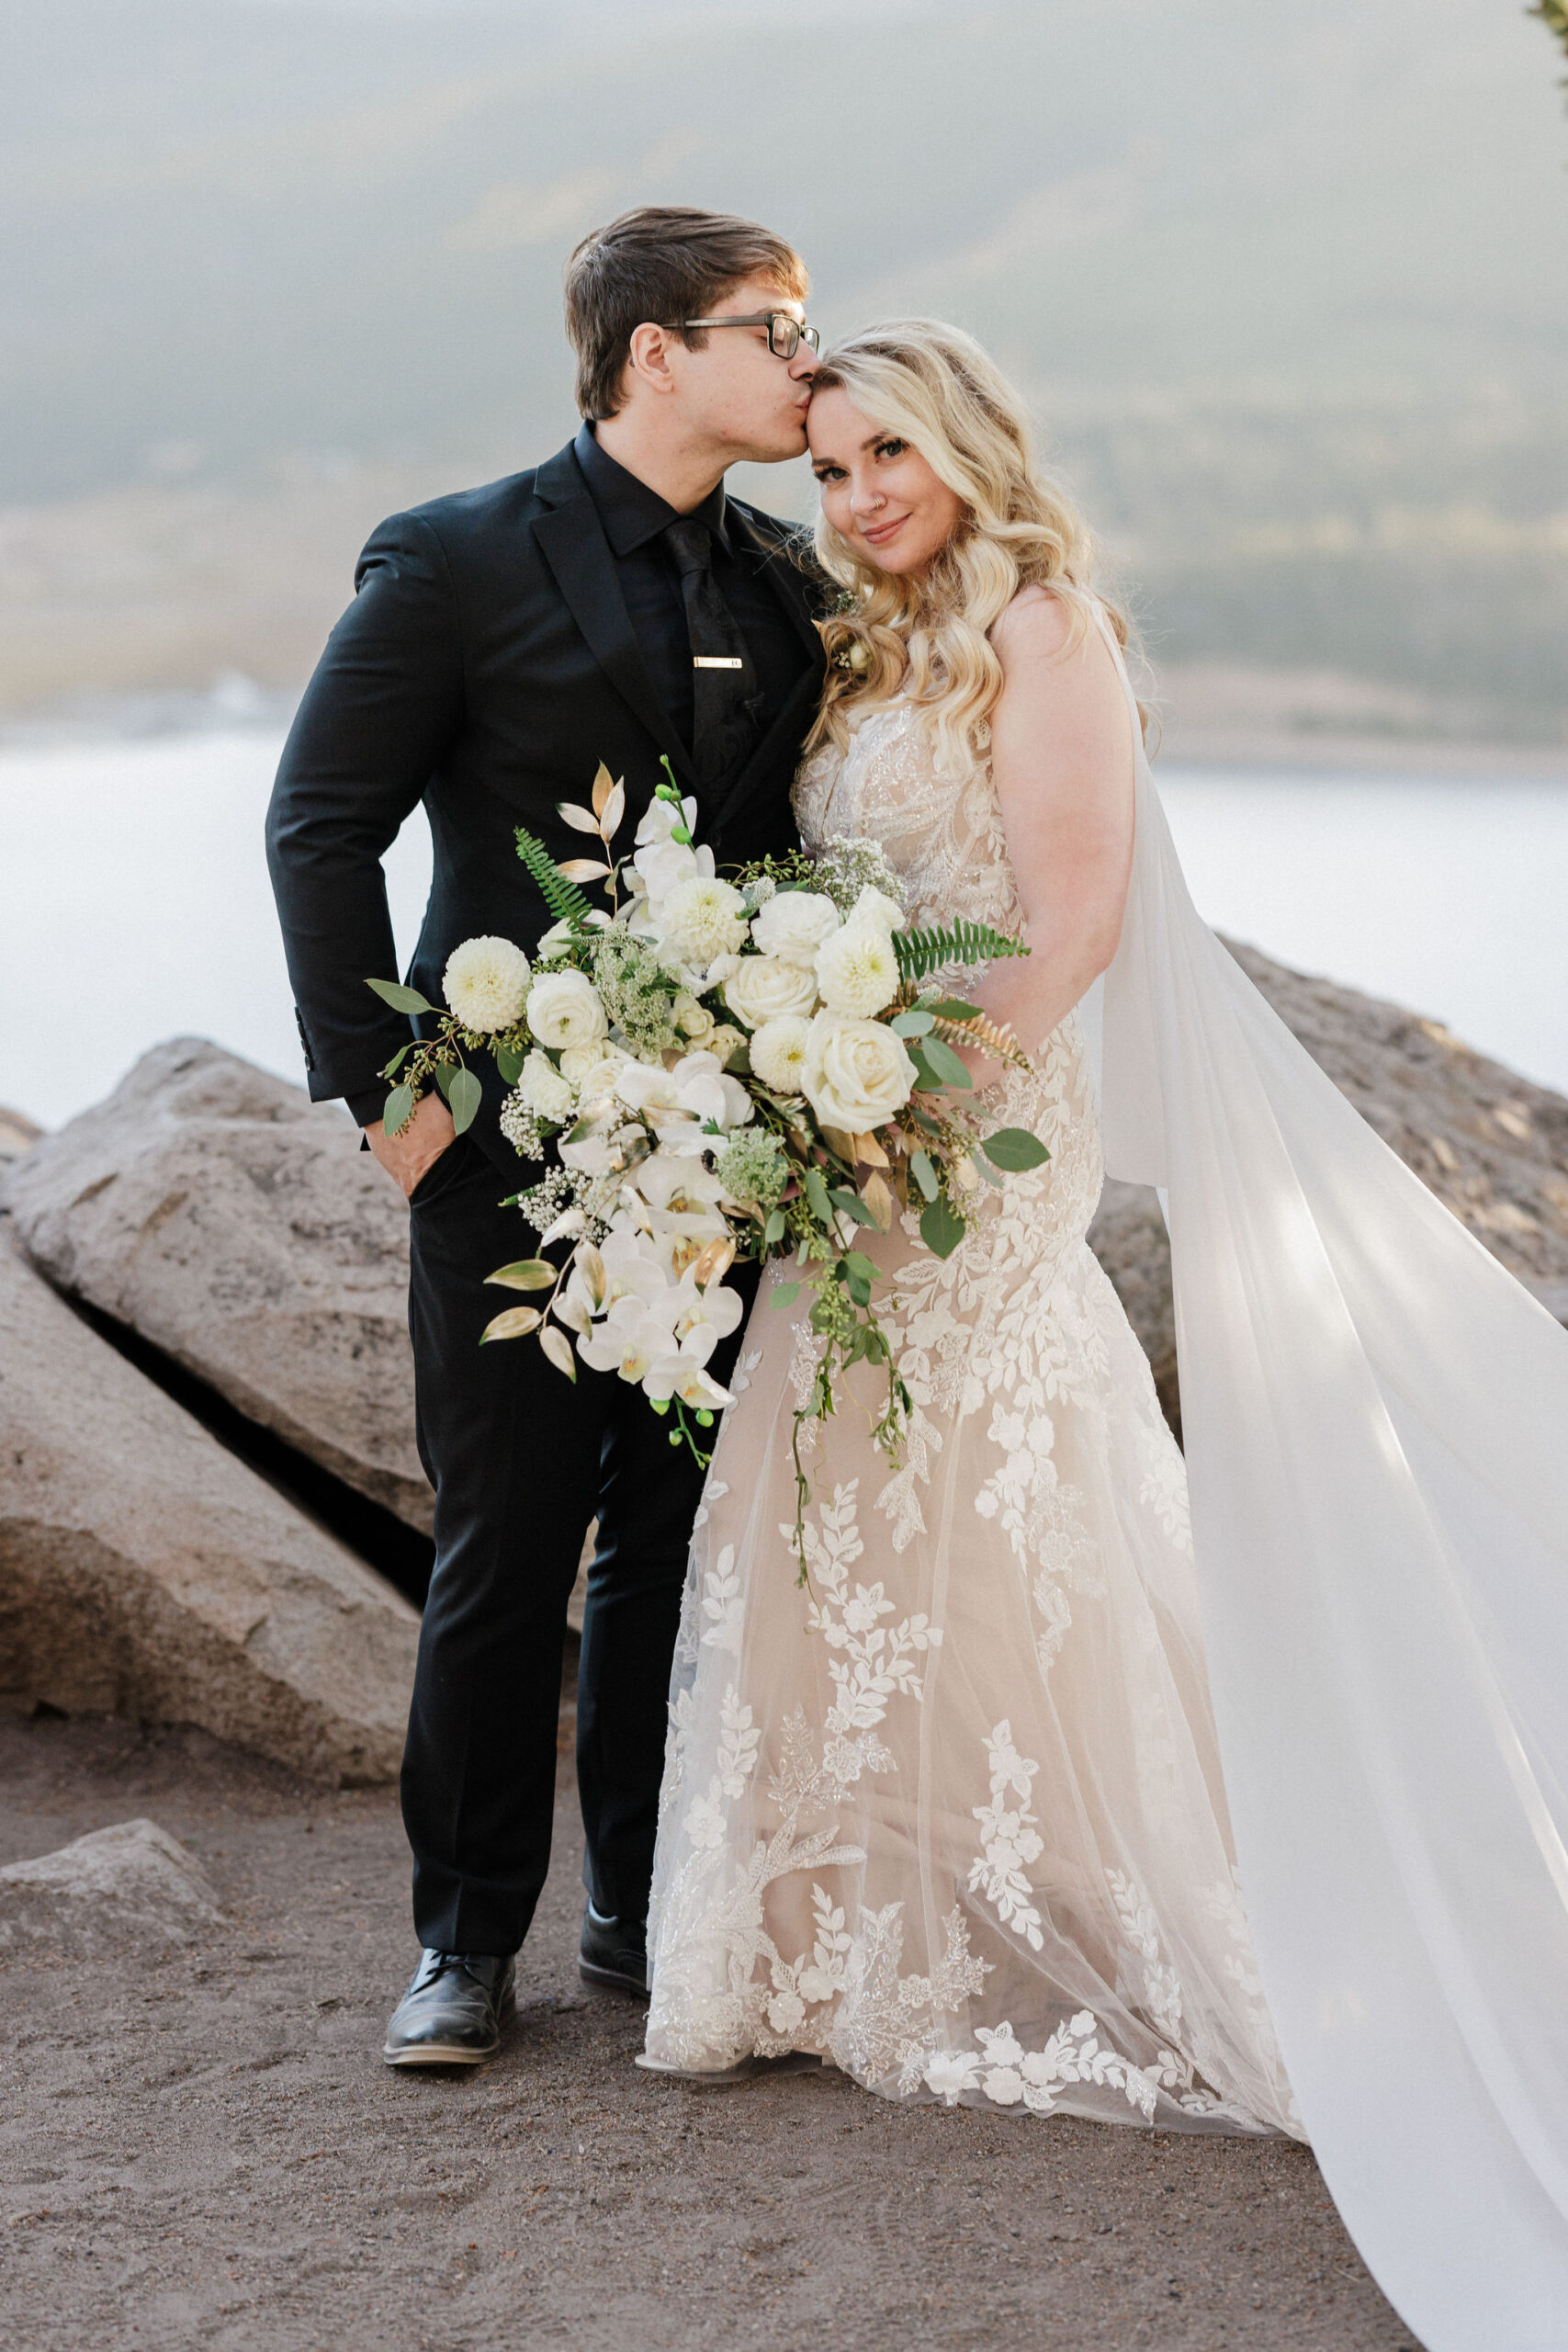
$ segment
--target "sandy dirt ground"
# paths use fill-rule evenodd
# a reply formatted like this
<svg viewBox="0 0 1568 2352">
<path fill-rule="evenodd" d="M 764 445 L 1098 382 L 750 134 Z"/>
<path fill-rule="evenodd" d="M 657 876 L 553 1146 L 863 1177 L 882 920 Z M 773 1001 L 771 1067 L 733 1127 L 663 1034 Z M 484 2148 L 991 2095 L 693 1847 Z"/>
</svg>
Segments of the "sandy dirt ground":
<svg viewBox="0 0 1568 2352">
<path fill-rule="evenodd" d="M 695 2090 L 634 2070 L 641 2012 L 634 2002 L 584 1992 L 575 1973 L 579 1849 L 575 1806 L 564 1770 L 555 1867 L 520 1970 L 520 2020 L 497 2063 L 469 2077 L 392 2073 L 378 2059 L 383 2023 L 412 1959 L 405 1849 L 390 1792 L 321 1794 L 193 1734 L 53 1719 L 0 1722 L 0 1862 L 37 1855 L 92 1828 L 145 1814 L 188 1844 L 221 1893 L 228 1923 L 197 1947 L 88 1965 L 65 1953 L 0 1969 L 6 2066 L 0 2120 L 0 2341 L 38 2352 L 210 2346 L 228 2352 L 497 2352 L 561 2344 L 587 2352 L 723 2352 L 724 2347 L 1008 2347 L 1008 2352 L 1390 2352 L 1416 2346 L 1367 2277 L 1303 2149 L 930 2109 L 895 2109 L 831 2073 L 773 2075 L 738 2090 Z"/>
</svg>

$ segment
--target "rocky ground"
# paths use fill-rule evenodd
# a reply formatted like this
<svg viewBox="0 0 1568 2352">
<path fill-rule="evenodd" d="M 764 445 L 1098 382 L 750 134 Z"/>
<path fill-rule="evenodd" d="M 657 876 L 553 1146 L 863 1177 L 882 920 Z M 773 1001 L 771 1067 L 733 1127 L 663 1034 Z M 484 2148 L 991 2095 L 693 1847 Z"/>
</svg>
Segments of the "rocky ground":
<svg viewBox="0 0 1568 2352">
<path fill-rule="evenodd" d="M 226 1914 L 184 1944 L 96 1959 L 36 1951 L 0 1970 L 13 2063 L 0 2128 L 0 2338 L 41 2352 L 79 2352 L 83 2344 L 249 2352 L 469 2352 L 568 2342 L 581 2352 L 696 2352 L 696 2347 L 911 2345 L 1071 2352 L 1416 2352 L 1348 2241 L 1309 2154 L 1302 2149 L 937 2109 L 895 2110 L 832 2075 L 777 2075 L 737 2090 L 695 2090 L 638 2073 L 639 2010 L 619 1997 L 586 1994 L 572 1964 L 580 1897 L 575 1804 L 564 1773 L 556 1863 L 522 1970 L 519 2024 L 497 2064 L 471 2077 L 395 2075 L 378 2056 L 384 2018 L 410 1961 L 405 1849 L 389 1791 L 321 1792 L 194 1733 L 47 1716 L 0 1719 L 1 1865 L 135 1815 L 154 1818 L 200 1863 Z"/>
</svg>

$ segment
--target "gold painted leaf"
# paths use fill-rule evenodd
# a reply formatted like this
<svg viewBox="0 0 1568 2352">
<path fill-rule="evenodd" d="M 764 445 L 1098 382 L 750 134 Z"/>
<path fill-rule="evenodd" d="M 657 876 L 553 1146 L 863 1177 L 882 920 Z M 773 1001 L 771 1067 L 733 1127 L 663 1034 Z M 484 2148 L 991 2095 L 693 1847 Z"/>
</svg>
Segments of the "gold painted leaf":
<svg viewBox="0 0 1568 2352">
<path fill-rule="evenodd" d="M 564 877 L 575 883 L 581 883 L 605 877 L 611 869 L 604 863 L 581 857 L 559 863 L 558 870 Z"/>
<path fill-rule="evenodd" d="M 570 1342 L 563 1332 L 553 1325 L 548 1325 L 540 1332 L 540 1345 L 549 1361 L 570 1379 L 575 1383 L 576 1374 L 575 1358 Z"/>
<path fill-rule="evenodd" d="M 603 1306 L 607 1289 L 607 1274 L 603 1258 L 597 1247 L 590 1241 L 583 1240 L 575 1253 L 574 1263 L 582 1274 L 592 1296 L 595 1308 Z"/>
<path fill-rule="evenodd" d="M 853 1138 L 853 1155 L 858 1162 L 877 1169 L 887 1169 L 890 1165 L 888 1155 L 873 1133 L 857 1134 Z"/>
<path fill-rule="evenodd" d="M 480 1342 L 513 1339 L 531 1333 L 542 1321 L 540 1309 L 528 1306 L 515 1306 L 505 1310 L 488 1324 L 480 1336 Z"/>
<path fill-rule="evenodd" d="M 600 830 L 598 820 L 590 810 L 562 802 L 557 804 L 557 813 L 567 825 L 581 832 L 597 835 Z"/>
<path fill-rule="evenodd" d="M 607 766 L 601 761 L 596 771 L 592 789 L 592 801 L 595 820 L 602 821 L 615 786 Z"/>
<path fill-rule="evenodd" d="M 874 1170 L 866 1179 L 861 1189 L 861 1198 L 875 1220 L 878 1229 L 885 1233 L 889 1230 L 893 1220 L 895 1205 L 893 1194 L 886 1181 Z"/>
<path fill-rule="evenodd" d="M 608 843 L 616 831 L 624 816 L 626 800 L 624 782 L 616 781 L 600 818 L 599 826 L 603 839 Z"/>
<path fill-rule="evenodd" d="M 547 1261 L 537 1259 L 512 1262 L 485 1278 L 488 1283 L 525 1291 L 551 1288 L 556 1279 L 556 1270 Z"/>
<path fill-rule="evenodd" d="M 694 1263 L 693 1272 L 697 1287 L 704 1290 L 721 1279 L 734 1260 L 737 1248 L 732 1238 L 727 1236 L 712 1238 L 701 1251 Z"/>
</svg>

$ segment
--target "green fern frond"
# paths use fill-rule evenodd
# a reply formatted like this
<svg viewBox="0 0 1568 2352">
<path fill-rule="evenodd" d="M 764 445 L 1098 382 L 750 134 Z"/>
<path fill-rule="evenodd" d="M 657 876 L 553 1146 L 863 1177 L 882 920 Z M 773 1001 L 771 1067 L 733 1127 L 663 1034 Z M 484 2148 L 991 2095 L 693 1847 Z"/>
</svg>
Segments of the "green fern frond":
<svg viewBox="0 0 1568 2352">
<path fill-rule="evenodd" d="M 893 944 L 902 980 L 916 981 L 948 965 L 970 965 L 1029 954 L 1027 944 L 978 922 L 960 920 L 950 926 L 893 933 Z"/>
<path fill-rule="evenodd" d="M 542 893 L 550 913 L 558 921 L 570 922 L 576 928 L 583 928 L 592 910 L 583 891 L 563 875 L 543 842 L 523 827 L 515 828 L 517 853 Z"/>
</svg>

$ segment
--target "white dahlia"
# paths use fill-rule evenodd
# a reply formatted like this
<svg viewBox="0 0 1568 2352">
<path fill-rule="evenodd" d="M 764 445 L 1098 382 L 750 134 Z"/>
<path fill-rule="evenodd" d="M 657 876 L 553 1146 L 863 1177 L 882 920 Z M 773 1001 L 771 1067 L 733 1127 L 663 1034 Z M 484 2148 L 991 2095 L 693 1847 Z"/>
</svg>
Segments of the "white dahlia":
<svg viewBox="0 0 1568 2352">
<path fill-rule="evenodd" d="M 865 1020 L 884 1009 L 898 992 L 899 970 L 889 933 L 872 922 L 852 922 L 831 935 L 818 951 L 815 968 L 824 1002 L 830 1012 Z"/>
<path fill-rule="evenodd" d="M 767 1022 L 753 1034 L 749 1048 L 752 1073 L 766 1086 L 783 1095 L 800 1093 L 811 1035 L 811 1023 L 803 1017 L 789 1015 Z"/>
<path fill-rule="evenodd" d="M 705 968 L 718 956 L 739 952 L 746 935 L 743 898 L 739 890 L 716 877 L 695 875 L 677 883 L 663 899 L 658 916 L 663 942 L 683 958 Z"/>
<path fill-rule="evenodd" d="M 511 1027 L 522 1013 L 531 971 L 526 955 L 511 941 L 499 937 L 482 936 L 468 939 L 454 949 L 444 972 L 443 989 L 449 1011 L 466 1030 L 488 1034 Z"/>
</svg>

